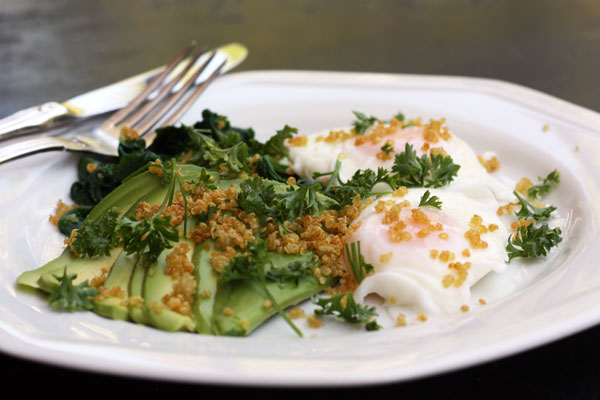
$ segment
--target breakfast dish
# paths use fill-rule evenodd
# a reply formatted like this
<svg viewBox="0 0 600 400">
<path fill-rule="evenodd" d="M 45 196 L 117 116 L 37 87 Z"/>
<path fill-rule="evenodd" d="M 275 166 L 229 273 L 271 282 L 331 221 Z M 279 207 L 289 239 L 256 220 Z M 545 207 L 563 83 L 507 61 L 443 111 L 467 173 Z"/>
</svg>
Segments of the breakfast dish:
<svg viewBox="0 0 600 400">
<path fill-rule="evenodd" d="M 378 295 L 389 309 L 405 307 L 424 323 L 429 313 L 469 311 L 470 287 L 490 272 L 503 272 L 512 258 L 542 259 L 562 241 L 560 225 L 552 229 L 539 221 L 554 221 L 556 208 L 540 201 L 560 183 L 560 173 L 554 170 L 536 186 L 526 177 L 517 184 L 512 202 L 500 206 L 504 186 L 486 174 L 485 163 L 440 120 L 405 120 L 401 113 L 386 122 L 357 112 L 353 128 L 329 131 L 328 135 L 308 138 L 287 125 L 263 143 L 255 140 L 253 128 L 233 127 L 227 117 L 206 109 L 195 125 L 170 126 L 157 130 L 157 137 L 148 148 L 134 129 L 122 128 L 117 163 L 106 163 L 84 156 L 79 162 L 79 179 L 71 186 L 71 197 L 80 204 L 67 208 L 61 200 L 51 219 L 66 236 L 63 254 L 36 270 L 23 272 L 17 280 L 18 284 L 47 292 L 50 305 L 70 311 L 91 310 L 102 316 L 149 325 L 167 331 L 189 331 L 213 335 L 246 336 L 277 312 L 299 336 L 304 336 L 291 319 L 306 316 L 299 306 L 287 313 L 283 310 L 325 291 L 330 295 L 312 301 L 322 307 L 306 318 L 314 329 L 324 324 L 317 316 L 330 315 L 348 323 L 363 323 L 367 330 L 379 330 L 376 308 L 361 305 L 367 295 Z M 311 159 L 320 154 L 337 156 L 330 172 L 313 165 Z M 498 216 L 512 215 L 512 233 Z M 346 152 L 335 152 L 327 144 L 340 143 Z M 406 326 L 406 314 L 398 313 L 398 326 Z M 496 157 L 490 173 L 501 167 Z M 306 168 L 317 168 L 307 177 Z"/>
<path fill-rule="evenodd" d="M 400 109 L 408 116 L 422 116 L 423 125 L 446 116 L 449 132 L 471 146 L 479 170 L 471 176 L 494 177 L 502 183 L 498 187 L 489 179 L 462 179 L 460 170 L 450 185 L 407 188 L 402 197 L 392 195 L 404 185 L 387 188 L 373 186 L 373 192 L 393 192 L 364 198 L 365 209 L 352 223 L 362 222 L 349 241 L 348 254 L 361 254 L 374 272 L 365 267 L 363 279 L 353 290 L 355 302 L 378 306 L 377 323 L 385 328 L 375 332 L 365 332 L 363 325 L 335 324 L 332 317 L 315 316 L 326 323 L 319 329 L 310 328 L 308 318 L 293 320 L 307 338 L 300 340 L 281 317 L 256 327 L 248 338 L 241 339 L 165 332 L 126 322 L 109 320 L 90 313 L 56 313 L 44 298 L 13 286 L 18 276 L 60 255 L 62 237 L 46 222 L 58 199 L 68 199 L 67 188 L 74 179 L 74 158 L 52 160 L 45 155 L 32 162 L 25 159 L 7 167 L 4 189 L 9 208 L 19 203 L 31 210 L 29 228 L 15 237 L 15 248 L 24 249 L 7 258 L 4 283 L 11 286 L 3 303 L 12 307 L 0 309 L 4 351 L 73 366 L 141 376 L 160 376 L 172 379 L 201 382 L 225 382 L 221 374 L 235 364 L 239 383 L 276 381 L 280 384 L 298 384 L 298 372 L 304 371 L 300 384 L 335 385 L 399 380 L 476 363 L 539 344 L 596 322 L 592 303 L 570 295 L 582 289 L 580 277 L 592 285 L 594 274 L 582 261 L 596 250 L 584 244 L 596 239 L 589 225 L 595 218 L 588 207 L 597 177 L 585 173 L 587 161 L 583 141 L 595 126 L 580 114 L 576 125 L 562 112 L 541 118 L 536 107 L 541 101 L 526 102 L 525 89 L 474 81 L 461 81 L 469 90 L 453 90 L 454 102 L 448 103 L 447 87 L 457 87 L 458 81 L 387 76 L 385 87 L 359 74 L 234 74 L 215 84 L 184 122 L 194 124 L 201 110 L 208 107 L 228 116 L 230 120 L 269 134 L 256 137 L 263 143 L 286 123 L 299 128 L 296 138 L 352 122 L 351 110 L 376 113 L 385 126 Z M 560 182 L 543 201 L 557 208 L 535 225 L 561 229 L 561 241 L 547 250 L 547 259 L 530 262 L 515 254 L 525 249 L 517 244 L 507 250 L 508 237 L 514 233 L 515 211 L 498 216 L 498 207 L 521 201 L 513 192 L 531 204 L 535 200 L 514 189 L 521 178 L 528 177 L 534 185 L 543 184 L 553 170 L 560 171 Z M 389 237 L 389 226 L 380 222 L 394 206 L 406 200 L 411 206 L 398 213 L 408 227 L 400 231 L 417 236 L 424 226 L 410 225 L 414 209 L 423 211 L 433 228 L 423 240 L 423 255 L 427 260 L 430 276 L 407 284 L 406 274 L 390 264 L 403 257 L 392 247 L 384 252 L 371 244 L 373 235 L 359 230 L 370 225 Z M 341 163 L 338 185 L 329 187 L 343 187 L 356 172 L 342 170 L 345 161 L 338 154 L 315 181 L 332 177 L 338 159 Z M 340 101 L 347 96 L 341 87 L 362 91 L 364 100 L 329 108 L 327 114 L 315 114 L 314 110 Z M 474 249 L 463 234 L 475 225 L 488 229 L 481 237 L 491 251 Z M 424 291 L 425 283 L 434 282 L 443 288 L 444 280 L 459 296 L 450 302 L 443 292 Z M 492 160 L 491 149 L 501 163 L 500 171 L 488 172 L 476 157 Z M 448 271 L 448 263 L 472 263 L 466 278 L 457 288 L 461 269 Z M 560 301 L 563 318 L 557 323 L 554 313 L 545 313 L 542 303 Z M 396 284 L 416 288 L 410 301 L 390 292 Z M 50 201 L 25 195 L 32 186 L 50 193 Z M 27 163 L 37 173 L 20 182 L 18 168 Z M 326 307 L 308 302 L 300 305 L 307 316 Z M 251 110 L 240 100 L 254 94 L 259 104 Z M 454 252 L 455 260 L 439 261 L 442 251 Z M 394 143 L 394 154 L 402 154 L 408 149 L 401 143 Z M 416 159 L 422 159 L 422 145 L 412 144 Z M 503 110 L 503 119 L 492 119 L 489 110 Z M 21 213 L 6 218 L 6 224 L 14 226 L 14 218 L 26 219 Z M 558 104 L 542 96 L 545 111 Z M 400 313 L 405 314 L 406 327 L 397 327 Z M 564 131 L 571 133 L 567 148 L 561 138 Z M 144 362 L 160 354 L 160 365 Z M 306 85 L 311 88 L 311 102 L 305 102 Z M 50 173 L 54 178 L 50 191 L 45 183 Z M 381 274 L 393 274 L 394 279 L 375 278 Z M 515 90 L 521 103 L 509 99 Z M 546 133 L 540 129 L 545 123 L 553 128 Z M 427 353 L 419 350 L 423 342 L 428 342 Z M 458 222 L 442 221 L 448 214 Z M 544 146 L 539 146 L 539 135 L 544 135 Z M 436 231 L 437 217 L 444 228 Z M 394 251 L 388 264 L 384 256 Z M 376 365 L 386 365 L 386 372 L 381 371 Z M 402 309 L 410 306 L 414 315 Z M 462 256 L 467 247 L 471 256 Z M 519 312 L 528 303 L 526 314 Z M 459 207 L 468 204 L 466 213 Z M 405 240 L 394 245 L 409 245 Z M 259 109 L 269 109 L 268 116 Z M 3 236 L 12 240 L 4 229 Z"/>
</svg>

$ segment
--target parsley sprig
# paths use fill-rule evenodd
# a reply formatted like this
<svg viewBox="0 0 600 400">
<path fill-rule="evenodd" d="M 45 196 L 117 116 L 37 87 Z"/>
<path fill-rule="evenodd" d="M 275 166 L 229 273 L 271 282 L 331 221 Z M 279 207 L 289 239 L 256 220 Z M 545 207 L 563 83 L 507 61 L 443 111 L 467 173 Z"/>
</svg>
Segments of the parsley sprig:
<svg viewBox="0 0 600 400">
<path fill-rule="evenodd" d="M 441 210 L 442 203 L 437 196 L 430 196 L 430 192 L 428 189 L 423 195 L 420 200 L 419 205 L 419 207 L 427 206 L 439 209 Z"/>
<path fill-rule="evenodd" d="M 258 242 L 249 242 L 247 245 L 248 254 L 235 257 L 225 268 L 221 273 L 219 279 L 223 283 L 239 280 L 252 280 L 258 283 L 275 309 L 284 319 L 293 330 L 301 337 L 303 337 L 302 333 L 286 314 L 266 286 L 267 275 L 265 271 L 268 267 L 272 265 L 268 255 L 268 247 L 265 241 L 262 240 Z M 270 279 L 278 280 L 283 278 L 284 273 L 277 271 L 270 274 Z M 300 279 L 296 276 L 298 271 L 297 269 L 295 274 L 292 270 L 293 279 Z"/>
<path fill-rule="evenodd" d="M 110 250 L 118 245 L 119 241 L 118 236 L 114 234 L 118 223 L 119 213 L 114 208 L 102 214 L 98 219 L 92 220 L 86 220 L 76 232 L 75 238 L 71 244 L 77 255 L 83 257 L 92 258 L 110 254 Z"/>
<path fill-rule="evenodd" d="M 313 303 L 323 308 L 314 310 L 315 315 L 332 315 L 346 322 L 353 323 L 361 323 L 365 325 L 366 330 L 370 331 L 377 330 L 381 328 L 377 323 L 375 319 L 378 315 L 375 308 L 362 305 L 356 302 L 353 296 L 352 292 L 345 292 L 329 298 L 312 299 Z"/>
<path fill-rule="evenodd" d="M 390 171 L 380 166 L 376 172 L 370 169 L 356 171 L 350 179 L 343 183 L 339 176 L 341 161 L 337 160 L 334 172 L 318 173 L 313 175 L 313 180 L 326 176 L 332 176 L 321 192 L 337 201 L 337 208 L 341 208 L 346 205 L 351 205 L 354 198 L 359 195 L 361 199 L 374 195 L 381 195 L 389 192 L 382 192 L 374 193 L 373 188 L 380 183 L 386 183 L 393 191 L 403 186 L 408 188 L 421 187 L 427 187 L 438 188 L 449 184 L 457 174 L 460 166 L 454 163 L 451 157 L 440 154 L 434 155 L 424 155 L 417 157 L 412 145 L 407 143 L 404 152 L 396 154 L 394 163 Z"/>
<path fill-rule="evenodd" d="M 352 111 L 354 115 L 358 118 L 353 122 L 353 126 L 356 133 L 360 135 L 364 134 L 368 128 L 370 128 L 378 119 L 373 116 L 368 117 L 368 116 L 361 112 L 356 111 Z"/>
<path fill-rule="evenodd" d="M 509 262 L 514 258 L 520 257 L 525 258 L 533 258 L 546 255 L 548 251 L 562 241 L 561 234 L 561 229 L 558 227 L 551 230 L 547 224 L 543 224 L 537 228 L 532 224 L 525 226 L 520 226 L 514 236 L 509 237 L 506 249 L 509 257 Z"/>
<path fill-rule="evenodd" d="M 48 302 L 55 308 L 62 308 L 70 312 L 81 310 L 89 310 L 93 308 L 93 305 L 89 299 L 96 296 L 100 293 L 97 289 L 90 286 L 87 280 L 77 285 L 73 285 L 73 281 L 78 277 L 76 273 L 67 274 L 67 267 L 65 266 L 62 276 L 53 275 L 59 282 L 59 286 L 52 292 L 48 298 Z"/>
<path fill-rule="evenodd" d="M 543 220 L 550 219 L 552 212 L 556 210 L 556 206 L 550 206 L 542 208 L 536 207 L 529 202 L 518 194 L 518 192 L 514 191 L 514 195 L 516 196 L 518 200 L 517 205 L 520 205 L 520 209 L 514 213 L 521 219 L 533 218 L 537 221 Z"/>
<path fill-rule="evenodd" d="M 299 217 L 307 214 L 318 215 L 323 211 L 331 207 L 332 203 L 329 199 L 321 194 L 321 186 L 317 183 L 307 186 L 296 187 L 288 186 L 285 191 L 276 191 L 273 183 L 261 178 L 254 178 L 243 181 L 240 185 L 240 189 L 237 200 L 240 207 L 246 211 L 255 213 L 263 223 L 270 218 L 277 224 L 281 224 L 285 221 L 293 222 Z"/>
<path fill-rule="evenodd" d="M 166 206 L 172 204 L 176 185 L 177 183 L 184 192 L 181 183 L 175 169 L 176 164 L 174 159 L 164 165 L 154 164 L 163 169 L 163 177 L 168 180 L 169 184 L 167 192 L 163 201 L 158 211 L 151 218 L 145 217 L 140 221 L 124 217 L 119 223 L 116 229 L 117 235 L 122 238 L 122 244 L 126 254 L 137 254 L 138 258 L 142 260 L 147 264 L 150 264 L 157 260 L 162 251 L 173 247 L 172 242 L 179 240 L 179 233 L 177 229 L 170 224 L 171 215 L 161 216 L 162 212 Z"/>
<path fill-rule="evenodd" d="M 412 144 L 406 143 L 405 150 L 401 153 L 396 154 L 392 172 L 396 174 L 392 177 L 393 187 L 397 188 L 401 186 L 412 187 L 431 187 L 436 188 L 444 186 L 450 183 L 458 173 L 460 166 L 453 163 L 451 156 L 439 154 L 424 154 L 418 158 Z"/>
<path fill-rule="evenodd" d="M 529 198 L 540 199 L 544 197 L 550 193 L 554 186 L 560 184 L 560 175 L 558 171 L 554 170 L 548 174 L 546 178 L 537 177 L 540 182 L 541 180 L 541 184 L 536 185 L 532 186 L 528 189 L 527 194 Z"/>
</svg>

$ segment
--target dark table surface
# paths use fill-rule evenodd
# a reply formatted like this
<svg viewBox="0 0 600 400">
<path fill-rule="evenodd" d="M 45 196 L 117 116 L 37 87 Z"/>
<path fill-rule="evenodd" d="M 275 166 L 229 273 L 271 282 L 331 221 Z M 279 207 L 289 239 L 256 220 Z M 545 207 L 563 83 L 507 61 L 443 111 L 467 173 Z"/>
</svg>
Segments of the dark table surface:
<svg viewBox="0 0 600 400">
<path fill-rule="evenodd" d="M 62 100 L 162 64 L 192 38 L 212 46 L 234 41 L 243 42 L 250 50 L 250 56 L 238 70 L 286 69 L 383 72 L 474 76 L 505 80 L 534 88 L 596 111 L 600 110 L 600 2 L 596 0 L 559 1 L 555 0 L 492 0 L 318 1 L 314 0 L 280 1 L 270 0 L 150 1 L 0 0 L 0 118 L 25 107 L 53 100 Z M 436 394 L 451 398 L 503 398 L 509 396 L 536 398 L 600 398 L 600 326 L 550 344 L 514 356 L 467 369 L 405 383 L 362 389 L 371 391 L 394 390 L 400 395 L 426 396 Z M 225 388 L 175 384 L 92 374 L 29 362 L 0 354 L 1 378 L 12 391 L 47 393 L 48 386 L 58 391 L 92 387 L 99 393 L 113 393 L 117 386 L 127 385 L 143 393 L 166 393 L 222 392 Z M 246 388 L 233 388 L 229 391 L 250 390 Z"/>
</svg>

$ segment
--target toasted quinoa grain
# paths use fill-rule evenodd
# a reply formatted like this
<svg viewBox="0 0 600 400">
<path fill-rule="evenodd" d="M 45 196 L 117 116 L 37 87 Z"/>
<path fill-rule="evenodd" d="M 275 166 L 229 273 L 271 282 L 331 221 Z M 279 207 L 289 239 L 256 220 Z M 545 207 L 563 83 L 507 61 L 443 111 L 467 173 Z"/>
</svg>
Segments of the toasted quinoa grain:
<svg viewBox="0 0 600 400">
<path fill-rule="evenodd" d="M 292 309 L 288 311 L 288 315 L 291 319 L 295 319 L 304 318 L 306 317 L 304 310 L 299 306 L 297 306 Z"/>
<path fill-rule="evenodd" d="M 323 326 L 323 322 L 318 319 L 315 315 L 309 315 L 307 318 L 308 325 L 312 328 L 317 329 Z"/>
<path fill-rule="evenodd" d="M 427 321 L 427 317 L 424 313 L 420 312 L 418 312 L 417 315 L 417 319 L 422 322 L 423 322 Z"/>
<path fill-rule="evenodd" d="M 533 186 L 533 182 L 528 178 L 524 177 L 516 184 L 515 190 L 524 195 L 526 195 L 529 188 Z"/>
<path fill-rule="evenodd" d="M 400 313 L 397 317 L 396 322 L 396 326 L 398 327 L 402 327 L 407 326 L 406 318 L 404 314 Z"/>
<path fill-rule="evenodd" d="M 308 142 L 308 138 L 305 136 L 298 136 L 288 139 L 288 143 L 290 146 L 297 147 L 302 147 L 307 146 Z"/>
<path fill-rule="evenodd" d="M 462 305 L 460 308 L 461 311 L 464 312 L 468 312 L 469 310 L 469 306 L 467 305 Z"/>
<path fill-rule="evenodd" d="M 76 205 L 68 205 L 63 202 L 62 199 L 59 199 L 56 206 L 54 214 L 49 217 L 49 221 L 55 226 L 57 226 L 60 219 L 65 213 L 74 208 L 78 206 Z"/>
</svg>

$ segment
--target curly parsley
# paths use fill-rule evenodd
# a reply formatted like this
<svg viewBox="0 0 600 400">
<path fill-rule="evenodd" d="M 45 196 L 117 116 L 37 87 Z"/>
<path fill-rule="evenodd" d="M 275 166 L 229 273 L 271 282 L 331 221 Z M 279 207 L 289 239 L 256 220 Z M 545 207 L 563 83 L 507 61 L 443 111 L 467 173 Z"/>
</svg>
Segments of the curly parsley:
<svg viewBox="0 0 600 400">
<path fill-rule="evenodd" d="M 53 275 L 59 282 L 59 286 L 52 292 L 48 298 L 48 302 L 55 308 L 61 308 L 71 312 L 79 310 L 91 310 L 93 306 L 89 299 L 96 296 L 100 293 L 97 289 L 90 286 L 87 280 L 74 287 L 73 282 L 77 277 L 76 273 L 67 274 L 67 268 L 65 267 L 62 276 Z"/>
<path fill-rule="evenodd" d="M 526 226 L 520 226 L 514 236 L 509 237 L 506 249 L 509 258 L 509 262 L 514 258 L 520 257 L 523 258 L 533 258 L 546 255 L 548 251 L 562 241 L 560 228 L 550 229 L 547 224 L 542 224 L 539 228 L 531 224 Z"/>
<path fill-rule="evenodd" d="M 352 292 L 345 292 L 329 298 L 312 299 L 313 303 L 323 308 L 317 309 L 313 312 L 318 316 L 327 315 L 332 315 L 346 322 L 353 323 L 361 323 L 365 325 L 366 330 L 370 331 L 377 330 L 381 328 L 377 323 L 375 319 L 378 315 L 375 308 L 362 305 L 356 302 L 353 296 Z"/>
</svg>

